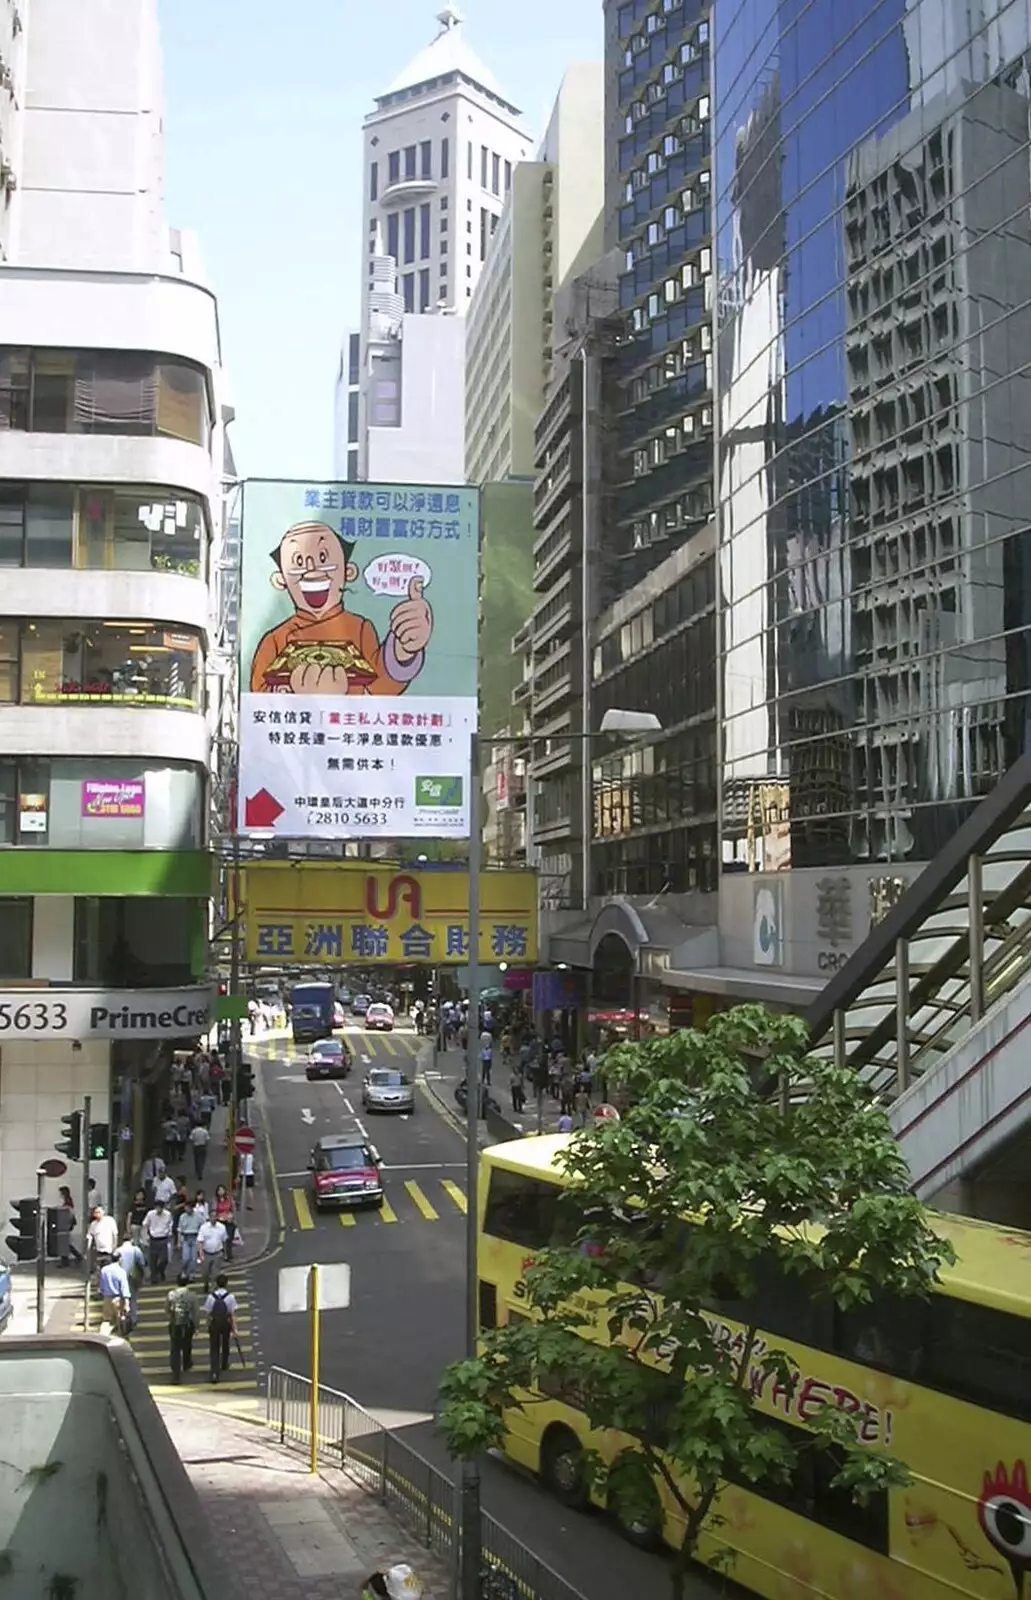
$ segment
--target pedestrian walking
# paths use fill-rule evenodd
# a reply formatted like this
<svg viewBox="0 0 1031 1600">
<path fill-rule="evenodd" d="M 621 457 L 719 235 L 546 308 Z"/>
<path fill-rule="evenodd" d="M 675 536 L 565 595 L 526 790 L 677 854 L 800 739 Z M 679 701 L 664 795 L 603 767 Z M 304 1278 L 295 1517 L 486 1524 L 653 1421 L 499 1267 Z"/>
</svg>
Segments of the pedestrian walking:
<svg viewBox="0 0 1031 1600">
<path fill-rule="evenodd" d="M 142 1250 L 127 1236 L 115 1253 L 115 1259 L 125 1270 L 130 1286 L 130 1320 L 132 1325 L 136 1324 L 138 1308 L 138 1290 L 143 1281 L 145 1268 L 145 1262 Z"/>
<path fill-rule="evenodd" d="M 193 1277 L 197 1267 L 198 1235 L 205 1219 L 199 1213 L 193 1200 L 188 1198 L 179 1216 L 178 1239 L 181 1274 L 185 1274 L 187 1281 Z"/>
<path fill-rule="evenodd" d="M 493 1055 L 493 1037 L 489 1029 L 484 1028 L 480 1035 L 479 1046 L 479 1054 L 481 1074 L 481 1083 L 490 1087 Z"/>
<path fill-rule="evenodd" d="M 73 1242 L 72 1234 L 77 1225 L 74 1204 L 70 1189 L 62 1185 L 59 1189 L 60 1202 L 57 1211 L 56 1224 L 59 1266 L 66 1269 L 72 1259 L 81 1264 L 83 1257 Z"/>
<path fill-rule="evenodd" d="M 237 1299 L 229 1292 L 227 1275 L 223 1272 L 217 1276 L 214 1290 L 208 1294 L 203 1307 L 207 1322 L 209 1338 L 209 1362 L 210 1380 L 212 1384 L 218 1383 L 222 1373 L 229 1369 L 230 1359 L 230 1340 L 235 1328 L 235 1318 L 237 1310 Z"/>
<path fill-rule="evenodd" d="M 101 1269 L 99 1277 L 99 1289 L 102 1300 L 101 1315 L 102 1324 L 106 1323 L 113 1333 L 122 1334 L 128 1330 L 131 1305 L 131 1286 L 125 1270 L 118 1261 L 112 1259 L 107 1261 Z"/>
<path fill-rule="evenodd" d="M 517 1115 L 521 1113 L 526 1103 L 526 1095 L 523 1074 L 517 1066 L 512 1072 L 510 1079 L 510 1089 L 513 1112 Z"/>
<path fill-rule="evenodd" d="M 176 1285 L 168 1293 L 168 1319 L 170 1367 L 174 1384 L 180 1383 L 182 1372 L 189 1372 L 193 1364 L 193 1342 L 198 1320 L 198 1303 L 185 1272 L 181 1272 Z"/>
<path fill-rule="evenodd" d="M 567 1070 L 560 1079 L 559 1089 L 560 1111 L 562 1115 L 572 1115 L 574 1111 L 574 1103 L 576 1084 L 574 1077 Z"/>
<path fill-rule="evenodd" d="M 210 1130 L 200 1122 L 192 1128 L 189 1138 L 192 1149 L 195 1175 L 198 1180 L 203 1177 L 210 1140 Z"/>
<path fill-rule="evenodd" d="M 142 1237 L 146 1241 L 150 1280 L 151 1284 L 163 1283 L 166 1279 L 172 1230 L 172 1214 L 163 1201 L 156 1199 L 154 1205 L 148 1212 L 143 1222 Z"/>
<path fill-rule="evenodd" d="M 214 1110 L 216 1106 L 216 1096 L 209 1087 L 202 1090 L 198 1104 L 202 1126 L 210 1130 Z"/>
<path fill-rule="evenodd" d="M 591 1107 L 590 1095 L 582 1085 L 577 1090 L 574 1097 L 574 1110 L 578 1123 L 582 1129 L 586 1126 Z"/>
<path fill-rule="evenodd" d="M 141 1240 L 143 1222 L 149 1208 L 144 1188 L 140 1188 L 136 1191 L 126 1219 L 126 1228 L 130 1237 L 135 1244 L 139 1245 Z"/>
<path fill-rule="evenodd" d="M 226 1233 L 226 1262 L 231 1262 L 236 1227 L 234 1202 L 225 1185 L 219 1184 L 216 1188 L 213 1201 L 212 1214 L 214 1221 L 223 1223 Z"/>
<path fill-rule="evenodd" d="M 224 1264 L 227 1239 L 225 1226 L 212 1218 L 204 1221 L 198 1233 L 198 1260 L 205 1292 L 209 1292 L 212 1279 L 220 1273 Z"/>
<path fill-rule="evenodd" d="M 171 1210 L 171 1204 L 177 1192 L 177 1185 L 175 1181 L 166 1171 L 155 1181 L 153 1195 L 155 1201 L 159 1200 Z"/>
<path fill-rule="evenodd" d="M 91 1219 L 88 1229 L 88 1246 L 93 1252 L 98 1266 L 102 1267 L 112 1261 L 119 1242 L 118 1226 L 114 1218 L 108 1215 L 101 1204 L 95 1204 L 91 1211 Z"/>
<path fill-rule="evenodd" d="M 166 1164 L 175 1162 L 178 1158 L 178 1122 L 170 1107 L 162 1123 L 162 1154 Z"/>
</svg>

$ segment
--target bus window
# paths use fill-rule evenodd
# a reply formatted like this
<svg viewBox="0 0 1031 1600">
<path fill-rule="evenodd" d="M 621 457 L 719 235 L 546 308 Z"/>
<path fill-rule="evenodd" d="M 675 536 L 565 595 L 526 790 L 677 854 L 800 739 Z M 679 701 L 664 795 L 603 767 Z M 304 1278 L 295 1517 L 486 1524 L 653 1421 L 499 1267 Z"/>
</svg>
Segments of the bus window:
<svg viewBox="0 0 1031 1600">
<path fill-rule="evenodd" d="M 479 1322 L 481 1329 L 491 1329 L 497 1327 L 497 1289 L 494 1284 L 481 1279 L 478 1286 Z"/>
<path fill-rule="evenodd" d="M 556 1229 L 556 1211 L 560 1191 L 557 1186 L 491 1166 L 483 1230 L 487 1235 L 531 1249 L 544 1249 L 553 1243 Z"/>
<path fill-rule="evenodd" d="M 888 1554 L 888 1499 L 886 1491 L 872 1494 L 864 1505 L 856 1504 L 847 1488 L 834 1487 L 833 1482 L 844 1460 L 839 1446 L 818 1444 L 813 1435 L 805 1430 L 778 1419 L 755 1415 L 752 1420 L 758 1425 L 776 1430 L 789 1441 L 796 1455 L 787 1483 L 767 1480 L 754 1484 L 742 1475 L 733 1481 L 760 1497 L 821 1525 L 858 1544 L 884 1554 Z"/>
<path fill-rule="evenodd" d="M 990 1307 L 967 1302 L 941 1294 L 934 1298 L 925 1371 L 920 1377 L 929 1387 L 1025 1421 L 1031 1420 L 1031 1321 Z"/>
<path fill-rule="evenodd" d="M 880 1298 L 876 1303 L 835 1311 L 833 1345 L 835 1353 L 855 1362 L 913 1381 L 926 1381 L 924 1372 L 928 1321 L 933 1309 L 931 1302 L 917 1298 L 905 1299 L 893 1296 Z"/>
</svg>

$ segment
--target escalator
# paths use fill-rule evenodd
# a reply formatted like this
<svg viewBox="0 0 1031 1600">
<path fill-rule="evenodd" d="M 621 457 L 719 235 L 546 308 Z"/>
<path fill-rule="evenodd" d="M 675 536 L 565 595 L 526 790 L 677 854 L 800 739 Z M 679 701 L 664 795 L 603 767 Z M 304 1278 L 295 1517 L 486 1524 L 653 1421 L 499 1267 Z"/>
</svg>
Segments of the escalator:
<svg viewBox="0 0 1031 1600">
<path fill-rule="evenodd" d="M 826 1052 L 861 1075 L 876 1100 L 886 1105 L 921 1198 L 1012 1224 L 1031 1225 L 1031 907 L 1031 756 L 1024 756 L 980 804 L 811 1005 L 806 1016 L 816 1052 Z"/>
</svg>

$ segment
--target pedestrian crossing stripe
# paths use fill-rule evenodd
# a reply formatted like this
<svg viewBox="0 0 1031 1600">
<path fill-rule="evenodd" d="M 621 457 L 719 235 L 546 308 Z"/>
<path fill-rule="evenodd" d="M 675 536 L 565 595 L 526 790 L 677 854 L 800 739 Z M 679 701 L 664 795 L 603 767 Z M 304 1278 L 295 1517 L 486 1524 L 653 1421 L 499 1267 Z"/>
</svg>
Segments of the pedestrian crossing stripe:
<svg viewBox="0 0 1031 1600">
<path fill-rule="evenodd" d="M 192 1385 L 210 1387 L 207 1330 L 202 1320 L 195 1333 L 193 1369 L 183 1375 L 183 1382 L 177 1386 L 170 1381 L 167 1295 L 176 1282 L 173 1266 L 167 1284 L 141 1284 L 136 1297 L 136 1324 L 127 1341 L 134 1353 L 143 1375 L 153 1392 L 181 1395 Z M 245 1281 L 236 1282 L 233 1267 L 229 1264 L 230 1289 L 237 1301 L 237 1311 L 234 1318 L 240 1349 L 231 1340 L 230 1369 L 219 1377 L 219 1391 L 255 1392 L 259 1376 L 252 1341 L 252 1311 L 249 1287 Z M 100 1296 L 91 1298 L 89 1330 L 100 1332 L 103 1324 Z M 198 1296 L 199 1308 L 203 1305 L 203 1285 L 194 1280 L 193 1286 Z"/>
<path fill-rule="evenodd" d="M 399 1214 L 385 1196 L 381 1207 L 341 1208 L 337 1214 L 339 1224 L 346 1228 L 373 1223 L 394 1224 L 407 1220 L 423 1220 L 433 1222 L 441 1220 L 441 1211 L 436 1208 L 439 1203 L 446 1215 L 467 1213 L 467 1199 L 463 1190 L 451 1180 L 441 1179 L 436 1181 L 440 1191 L 439 1197 L 435 1187 L 428 1185 L 432 1200 L 420 1183 L 414 1180 L 403 1181 L 402 1190 L 418 1214 L 418 1218 Z M 313 1230 L 323 1213 L 316 1213 L 308 1188 L 293 1187 L 288 1190 L 296 1218 L 296 1226 L 305 1231 Z M 450 1204 L 444 1205 L 444 1196 Z"/>
</svg>

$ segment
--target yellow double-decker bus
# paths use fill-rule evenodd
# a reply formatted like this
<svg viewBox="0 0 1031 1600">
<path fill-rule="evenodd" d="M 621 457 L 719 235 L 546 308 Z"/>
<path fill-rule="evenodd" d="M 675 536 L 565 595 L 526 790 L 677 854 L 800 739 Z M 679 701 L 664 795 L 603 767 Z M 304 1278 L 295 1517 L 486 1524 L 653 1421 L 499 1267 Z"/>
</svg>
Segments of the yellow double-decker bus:
<svg viewBox="0 0 1031 1600">
<path fill-rule="evenodd" d="M 1031 1599 L 1031 1233 L 938 1214 L 932 1224 L 956 1248 L 956 1266 L 943 1269 L 937 1292 L 928 1300 L 902 1300 L 844 1312 L 770 1269 L 759 1271 L 754 1318 L 767 1348 L 783 1350 L 798 1368 L 797 1382 L 786 1389 L 770 1376 L 755 1401 L 765 1425 L 786 1431 L 801 1446 L 791 1485 L 725 1485 L 698 1554 L 707 1562 L 729 1546 L 733 1579 L 770 1600 L 939 1600 L 964 1596 L 996 1600 Z M 501 1144 L 483 1151 L 479 1203 L 479 1308 L 482 1329 L 504 1325 L 528 1314 L 524 1273 L 538 1252 L 557 1240 L 557 1202 L 566 1179 L 554 1162 L 567 1137 L 545 1136 Z M 586 1508 L 589 1497 L 579 1459 L 587 1447 L 611 1463 L 634 1444 L 625 1434 L 590 1429 L 574 1387 L 549 1383 L 505 1416 L 507 1453 L 568 1505 Z M 859 1440 L 888 1450 L 909 1468 L 911 1482 L 858 1504 L 832 1481 L 837 1471 L 835 1452 L 805 1448 L 811 1419 L 829 1401 L 854 1413 Z M 681 1544 L 684 1523 L 675 1499 L 661 1482 L 656 1482 L 653 1516 L 622 1530 L 636 1540 Z M 742 1335 L 744 1307 L 717 1303 L 708 1310 L 720 1337 L 731 1343 Z M 601 1316 L 585 1330 L 585 1337 L 606 1338 Z"/>
</svg>

